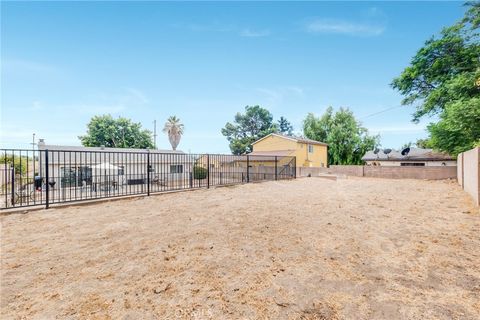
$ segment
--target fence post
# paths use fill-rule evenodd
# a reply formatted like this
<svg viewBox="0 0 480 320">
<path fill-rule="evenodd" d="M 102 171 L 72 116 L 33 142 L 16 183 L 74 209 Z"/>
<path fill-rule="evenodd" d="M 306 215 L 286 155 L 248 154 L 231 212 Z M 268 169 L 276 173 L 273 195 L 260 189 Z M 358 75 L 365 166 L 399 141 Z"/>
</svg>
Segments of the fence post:
<svg viewBox="0 0 480 320">
<path fill-rule="evenodd" d="M 275 180 L 279 179 L 278 178 L 277 167 L 277 160 L 278 162 L 277 157 L 276 155 L 275 158 Z"/>
<path fill-rule="evenodd" d="M 211 187 L 210 186 L 210 163 L 209 154 L 207 154 L 207 188 Z"/>
<path fill-rule="evenodd" d="M 298 178 L 297 177 L 297 172 L 296 161 L 296 157 L 295 155 L 293 163 L 294 167 L 294 179 Z"/>
<path fill-rule="evenodd" d="M 11 205 L 14 206 L 15 206 L 15 170 L 14 163 L 13 164 L 12 162 L 11 169 Z M 13 163 L 14 161 L 14 159 L 13 158 Z"/>
<path fill-rule="evenodd" d="M 150 196 L 150 150 L 148 150 L 147 153 L 147 196 Z"/>
<path fill-rule="evenodd" d="M 248 184 L 250 179 L 249 167 L 250 169 L 249 161 L 249 157 L 247 154 L 247 180 L 246 178 L 247 182 Z"/>
<path fill-rule="evenodd" d="M 190 188 L 193 188 L 193 176 L 192 172 L 189 172 L 189 182 Z"/>
<path fill-rule="evenodd" d="M 49 152 L 47 148 L 45 151 L 45 165 L 46 185 L 46 209 L 50 208 L 49 207 Z"/>
</svg>

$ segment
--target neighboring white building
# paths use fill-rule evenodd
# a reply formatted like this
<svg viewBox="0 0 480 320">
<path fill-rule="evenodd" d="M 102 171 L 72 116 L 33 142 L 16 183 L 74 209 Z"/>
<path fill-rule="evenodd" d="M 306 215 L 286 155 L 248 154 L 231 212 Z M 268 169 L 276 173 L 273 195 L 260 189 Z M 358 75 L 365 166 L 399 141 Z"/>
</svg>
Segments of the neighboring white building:
<svg viewBox="0 0 480 320">
<path fill-rule="evenodd" d="M 156 150 L 121 148 L 92 147 L 47 145 L 41 139 L 37 146 L 40 151 L 48 150 L 49 176 L 49 181 L 55 181 L 57 187 L 70 187 L 101 182 L 107 179 L 121 185 L 133 185 L 146 183 L 147 175 L 150 171 L 150 179 L 169 180 L 183 180 L 188 181 L 195 159 L 194 157 L 178 150 Z M 40 152 L 40 176 L 45 177 L 46 152 Z M 148 156 L 150 160 L 150 167 L 148 167 Z"/>
<path fill-rule="evenodd" d="M 413 148 L 404 149 L 404 156 L 401 151 L 391 150 L 391 152 L 387 154 L 384 153 L 384 150 L 378 149 L 374 151 L 368 151 L 361 159 L 366 162 L 366 165 L 379 166 L 457 166 L 456 160 L 457 159 L 445 153 L 436 152 L 431 149 Z"/>
</svg>

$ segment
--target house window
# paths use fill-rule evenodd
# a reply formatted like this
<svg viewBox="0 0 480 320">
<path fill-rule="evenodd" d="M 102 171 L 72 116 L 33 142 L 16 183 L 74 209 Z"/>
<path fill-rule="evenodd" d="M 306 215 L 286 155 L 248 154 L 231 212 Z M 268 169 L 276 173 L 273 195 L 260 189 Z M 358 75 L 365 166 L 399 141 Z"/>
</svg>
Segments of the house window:
<svg viewBox="0 0 480 320">
<path fill-rule="evenodd" d="M 87 166 L 82 166 L 78 168 L 77 177 L 78 185 L 83 185 L 83 182 L 84 180 L 87 184 L 91 184 L 92 182 L 92 168 L 91 168 Z"/>
<path fill-rule="evenodd" d="M 403 162 L 399 165 L 404 166 L 425 166 L 425 163 L 405 163 Z"/>
<path fill-rule="evenodd" d="M 308 151 L 309 153 L 313 153 L 314 152 L 313 149 L 313 145 L 308 145 Z"/>
<path fill-rule="evenodd" d="M 170 165 L 170 173 L 183 173 L 183 165 Z"/>
<path fill-rule="evenodd" d="M 77 171 L 75 167 L 61 167 L 61 187 L 71 187 L 75 186 L 77 178 Z"/>
<path fill-rule="evenodd" d="M 118 175 L 124 175 L 125 170 L 124 167 L 125 166 L 118 166 Z"/>
</svg>

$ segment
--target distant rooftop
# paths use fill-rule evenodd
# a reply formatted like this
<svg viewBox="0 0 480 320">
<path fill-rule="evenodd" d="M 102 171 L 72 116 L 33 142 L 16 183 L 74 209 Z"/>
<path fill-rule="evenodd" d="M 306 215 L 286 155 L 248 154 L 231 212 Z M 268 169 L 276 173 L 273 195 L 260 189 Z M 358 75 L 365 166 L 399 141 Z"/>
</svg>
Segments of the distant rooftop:
<svg viewBox="0 0 480 320">
<path fill-rule="evenodd" d="M 409 153 L 405 155 L 405 156 L 401 154 L 401 151 L 393 150 L 388 154 L 385 154 L 381 148 L 376 155 L 373 150 L 367 152 L 362 158 L 363 161 L 421 161 L 430 161 L 453 160 L 457 159 L 448 154 L 434 151 L 430 149 L 415 148 L 411 147 Z"/>
<path fill-rule="evenodd" d="M 39 150 L 44 150 L 48 149 L 50 151 L 93 151 L 112 152 L 135 153 L 143 153 L 147 152 L 154 153 L 167 153 L 184 154 L 184 152 L 180 150 L 154 149 L 125 148 L 96 147 L 72 146 L 52 145 L 48 145 L 39 141 L 38 146 Z"/>
</svg>

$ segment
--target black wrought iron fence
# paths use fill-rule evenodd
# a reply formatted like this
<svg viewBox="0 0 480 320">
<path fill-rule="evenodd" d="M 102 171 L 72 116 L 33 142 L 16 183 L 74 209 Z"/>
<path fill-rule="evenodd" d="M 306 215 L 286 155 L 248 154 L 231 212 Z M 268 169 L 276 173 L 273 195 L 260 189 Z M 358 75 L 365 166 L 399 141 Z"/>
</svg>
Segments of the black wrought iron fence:
<svg viewBox="0 0 480 320">
<path fill-rule="evenodd" d="M 167 153 L 154 150 L 139 152 L 126 151 L 40 150 L 0 149 L 0 209 L 43 205 L 48 208 L 52 204 L 107 198 L 156 193 L 176 190 L 202 188 L 267 180 L 279 180 L 296 178 L 296 157 L 275 156 L 203 154 Z"/>
</svg>

